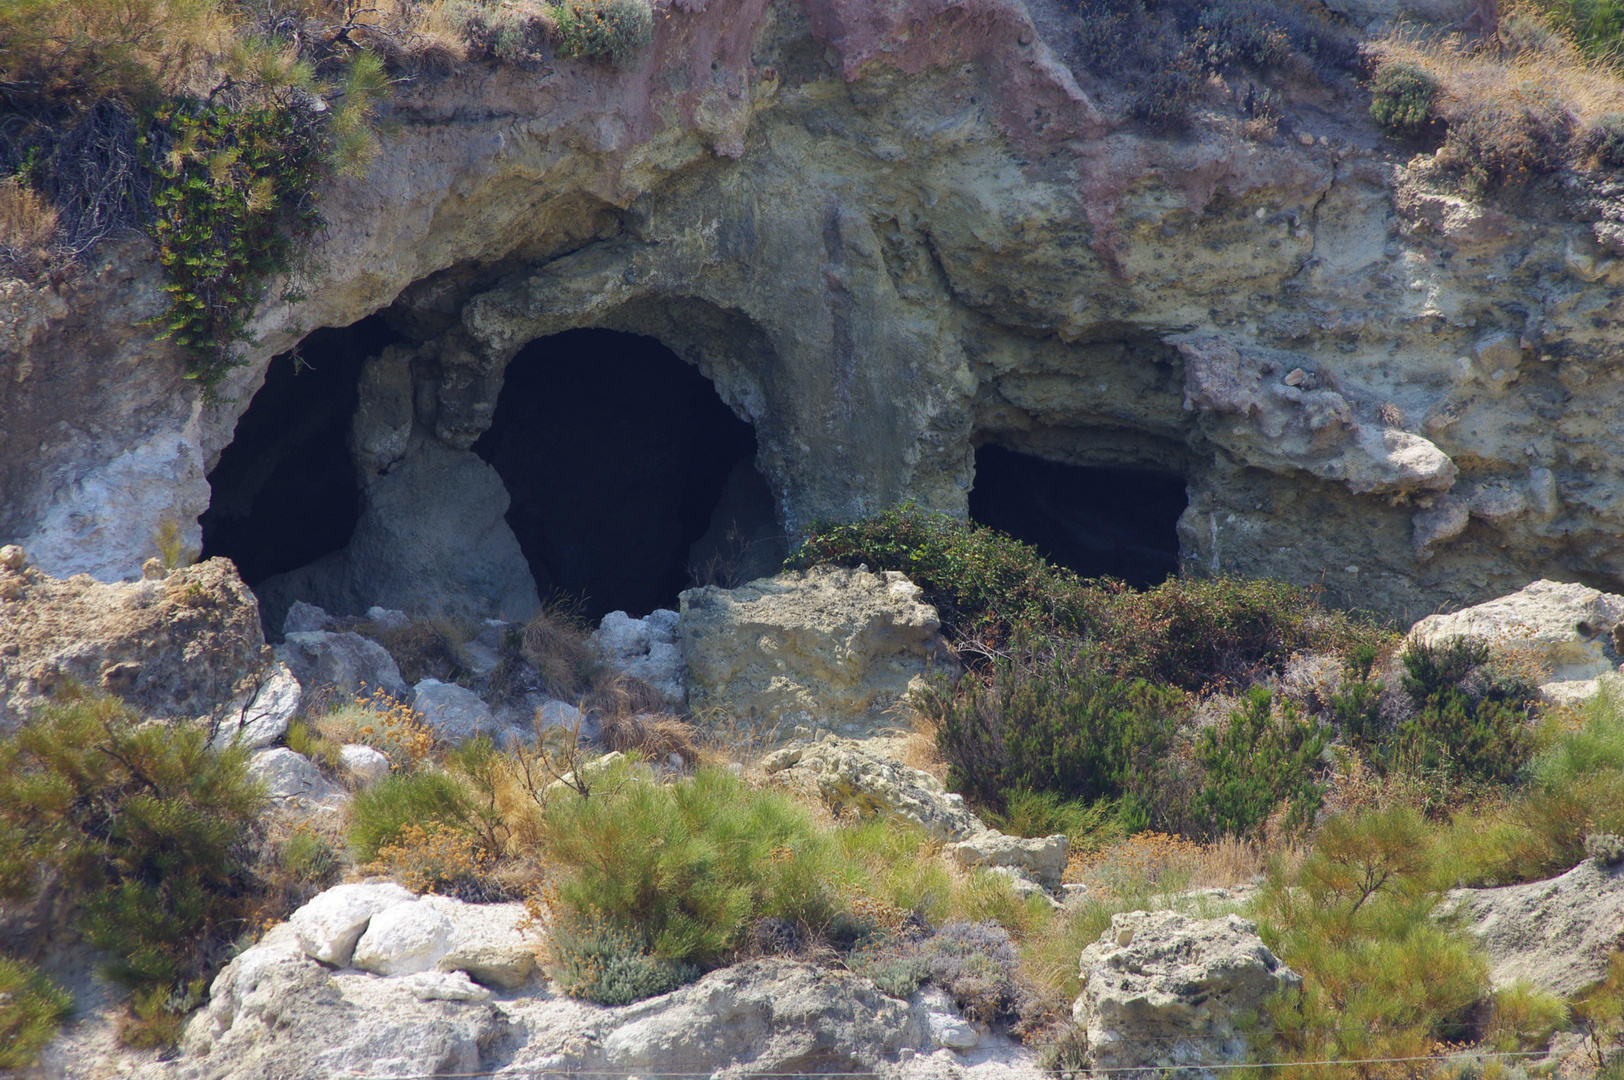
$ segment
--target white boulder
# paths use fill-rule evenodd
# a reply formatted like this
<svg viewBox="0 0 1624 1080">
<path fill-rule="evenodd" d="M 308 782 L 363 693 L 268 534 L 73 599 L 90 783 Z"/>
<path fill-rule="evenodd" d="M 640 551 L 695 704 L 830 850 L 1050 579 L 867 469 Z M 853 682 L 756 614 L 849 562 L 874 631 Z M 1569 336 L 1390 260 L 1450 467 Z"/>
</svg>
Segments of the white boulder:
<svg viewBox="0 0 1624 1080">
<path fill-rule="evenodd" d="M 408 978 L 413 995 L 424 1001 L 436 1000 L 460 1002 L 480 1002 L 489 1000 L 493 994 L 490 990 L 474 982 L 462 971 L 435 971 L 420 972 Z"/>
<path fill-rule="evenodd" d="M 458 743 L 484 735 L 495 736 L 500 726 L 486 703 L 474 692 L 458 685 L 427 678 L 416 684 L 413 705 L 437 737 L 447 742 Z"/>
<path fill-rule="evenodd" d="M 255 750 L 271 746 L 283 737 L 293 716 L 297 713 L 302 697 L 301 685 L 285 664 L 276 663 L 269 677 L 253 697 L 241 710 L 230 716 L 221 724 L 212 744 L 217 750 L 233 745 Z"/>
<path fill-rule="evenodd" d="M 415 895 L 396 883 L 353 883 L 338 885 L 323 892 L 293 913 L 288 923 L 293 929 L 298 944 L 305 954 L 318 961 L 339 967 L 349 966 L 358 941 L 367 929 L 373 916 L 391 907 L 416 900 Z"/>
<path fill-rule="evenodd" d="M 368 785 L 384 778 L 389 774 L 391 766 L 389 759 L 384 753 L 372 747 L 362 744 L 344 744 L 339 751 L 339 763 L 350 776 L 361 785 Z"/>
<path fill-rule="evenodd" d="M 328 781 L 309 759 L 284 746 L 261 751 L 253 756 L 248 765 L 248 776 L 264 784 L 268 798 L 277 806 L 292 809 L 337 808 L 347 797 L 342 789 Z"/>
<path fill-rule="evenodd" d="M 453 931 L 452 923 L 435 904 L 418 901 L 391 906 L 374 915 L 356 945 L 350 963 L 355 967 L 384 976 L 407 975 L 432 970 L 450 950 Z"/>
<path fill-rule="evenodd" d="M 633 619 L 625 611 L 614 611 L 604 616 L 592 640 L 604 662 L 615 669 L 644 680 L 654 686 L 668 704 L 681 707 L 686 699 L 686 667 L 677 641 L 678 613 L 667 609 L 657 609 L 642 619 Z"/>
</svg>

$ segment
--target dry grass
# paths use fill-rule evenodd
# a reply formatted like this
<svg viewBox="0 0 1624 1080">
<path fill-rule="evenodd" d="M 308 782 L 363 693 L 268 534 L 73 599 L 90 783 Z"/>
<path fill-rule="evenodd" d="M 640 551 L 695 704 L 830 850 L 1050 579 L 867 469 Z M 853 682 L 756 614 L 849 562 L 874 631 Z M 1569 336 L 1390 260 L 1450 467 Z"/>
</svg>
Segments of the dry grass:
<svg viewBox="0 0 1624 1080">
<path fill-rule="evenodd" d="M 1179 836 L 1147 831 L 1095 850 L 1073 850 L 1063 879 L 1069 883 L 1087 884 L 1095 892 L 1112 896 L 1126 896 L 1152 888 L 1159 891 L 1179 891 L 1192 888 L 1228 888 L 1247 883 L 1262 873 L 1272 850 L 1257 842 L 1230 837 L 1204 844 Z"/>
<path fill-rule="evenodd" d="M 25 274 L 31 274 L 49 265 L 51 259 L 50 246 L 57 227 L 58 213 L 42 197 L 13 176 L 0 181 L 0 258 Z"/>
<path fill-rule="evenodd" d="M 668 714 L 648 712 L 606 713 L 600 720 L 599 737 L 610 750 L 634 753 L 651 762 L 666 764 L 674 754 L 684 766 L 692 766 L 699 758 L 699 732 L 694 726 Z"/>
</svg>

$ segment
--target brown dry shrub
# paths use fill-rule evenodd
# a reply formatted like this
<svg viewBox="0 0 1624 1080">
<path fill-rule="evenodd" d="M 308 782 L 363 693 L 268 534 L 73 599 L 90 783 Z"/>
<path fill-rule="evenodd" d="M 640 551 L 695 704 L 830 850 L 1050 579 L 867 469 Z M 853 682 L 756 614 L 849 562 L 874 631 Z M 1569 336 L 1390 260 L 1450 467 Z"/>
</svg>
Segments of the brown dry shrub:
<svg viewBox="0 0 1624 1080">
<path fill-rule="evenodd" d="M 48 265 L 51 258 L 49 247 L 57 227 L 57 212 L 40 195 L 13 176 L 0 181 L 0 258 L 25 274 L 32 274 Z"/>
<path fill-rule="evenodd" d="M 599 732 L 600 738 L 610 750 L 637 754 L 649 761 L 666 762 L 675 753 L 686 766 L 695 763 L 699 757 L 698 732 L 694 726 L 668 714 L 638 712 L 634 713 L 608 713 L 601 718 Z"/>
<path fill-rule="evenodd" d="M 412 891 L 464 895 L 491 870 L 494 857 L 476 838 L 465 831 L 432 821 L 425 824 L 407 823 L 396 841 L 380 846 L 376 860 L 363 868 L 366 872 L 385 876 L 402 884 Z"/>
<path fill-rule="evenodd" d="M 522 656 L 540 675 L 544 689 L 552 698 L 568 701 L 580 701 L 588 691 L 600 666 L 590 642 L 591 628 L 576 608 L 564 602 L 552 601 L 546 603 L 533 615 L 524 628 L 520 650 Z"/>
<path fill-rule="evenodd" d="M 363 623 L 355 627 L 355 631 L 381 645 L 394 660 L 404 681 L 410 686 L 426 678 L 433 678 L 443 682 L 453 682 L 466 670 L 459 647 L 472 636 L 467 628 L 449 620 L 414 616 L 403 626 L 392 626 L 381 622 Z"/>
</svg>

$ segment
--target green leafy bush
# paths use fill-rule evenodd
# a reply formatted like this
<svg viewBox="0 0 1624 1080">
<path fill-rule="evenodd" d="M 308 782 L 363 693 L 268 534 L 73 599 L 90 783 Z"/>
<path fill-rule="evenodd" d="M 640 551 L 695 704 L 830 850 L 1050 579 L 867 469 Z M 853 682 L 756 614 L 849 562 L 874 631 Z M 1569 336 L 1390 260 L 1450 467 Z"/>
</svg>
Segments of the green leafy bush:
<svg viewBox="0 0 1624 1080">
<path fill-rule="evenodd" d="M 560 54 L 566 56 L 593 57 L 622 62 L 651 43 L 653 34 L 652 10 L 646 0 L 567 0 L 551 9 L 557 28 Z"/>
<path fill-rule="evenodd" d="M 1530 721 L 1537 698 L 1536 688 L 1515 679 L 1488 672 L 1488 646 L 1459 637 L 1443 644 L 1412 644 L 1401 657 L 1405 670 L 1401 684 L 1416 708 L 1415 716 L 1400 725 L 1394 736 L 1393 761 L 1411 772 L 1437 772 L 1454 780 L 1499 784 L 1512 783 L 1533 752 L 1534 739 Z"/>
<path fill-rule="evenodd" d="M 478 818 L 477 810 L 457 780 L 445 772 L 397 772 L 356 794 L 351 803 L 348 837 L 354 856 L 361 862 L 370 862 L 378 858 L 380 850 L 386 846 L 399 844 L 408 826 L 426 827 L 437 825 L 459 831 L 470 831 L 469 823 Z"/>
<path fill-rule="evenodd" d="M 1488 993 L 1487 965 L 1467 934 L 1436 914 L 1442 895 L 1426 822 L 1416 812 L 1402 807 L 1357 816 L 1337 815 L 1323 824 L 1310 854 L 1294 872 L 1281 862 L 1272 868 L 1256 910 L 1261 935 L 1277 955 L 1305 979 L 1301 991 L 1282 995 L 1266 1009 L 1271 1037 L 1253 1047 L 1264 1062 L 1348 1061 L 1431 1055 L 1439 1042 L 1460 1041 L 1467 1035 L 1473 1009 Z M 1319 1075 L 1355 1077 L 1371 1075 L 1368 1065 L 1348 1064 Z"/>
<path fill-rule="evenodd" d="M 923 700 L 924 711 L 938 726 L 937 746 L 949 763 L 948 786 L 985 805 L 1004 808 L 1008 791 L 1045 792 L 1090 803 L 1103 798 L 1124 800 L 1125 814 L 1143 819 L 1153 799 L 1159 762 L 1167 754 L 1185 710 L 1183 694 L 1138 680 L 1121 680 L 1101 672 L 1085 652 L 1069 651 L 1029 661 L 1001 660 L 988 685 L 971 679 L 957 695 L 940 686 Z"/>
<path fill-rule="evenodd" d="M 58 692 L 60 698 L 0 744 L 0 897 L 26 897 L 37 885 L 40 866 L 52 867 L 77 909 L 76 924 L 88 942 L 109 953 L 108 974 L 138 991 L 137 1000 L 165 1002 L 201 976 L 240 929 L 250 910 L 252 878 L 245 849 L 263 794 L 247 776 L 245 752 L 210 750 L 204 729 L 186 726 L 144 725 L 119 702 L 70 688 Z"/>
<path fill-rule="evenodd" d="M 1243 835 L 1254 831 L 1281 803 L 1290 801 L 1286 829 L 1300 829 L 1312 823 L 1323 799 L 1324 788 L 1315 778 L 1324 768 L 1320 757 L 1326 745 L 1326 736 L 1289 701 L 1276 702 L 1266 688 L 1254 688 L 1247 696 L 1245 706 L 1222 725 L 1202 730 L 1195 755 L 1207 774 L 1205 782 L 1195 801 L 1195 818 L 1217 834 Z"/>
<path fill-rule="evenodd" d="M 1380 64 L 1371 85 L 1372 102 L 1369 110 L 1372 117 L 1391 136 L 1404 139 L 1417 139 L 1432 130 L 1436 123 L 1434 110 L 1439 90 L 1438 82 L 1421 67 L 1411 63 L 1393 62 Z"/>
<path fill-rule="evenodd" d="M 1609 112 L 1600 117 L 1585 134 L 1585 146 L 1601 166 L 1608 169 L 1624 169 L 1624 112 Z"/>
<path fill-rule="evenodd" d="M 624 1005 L 675 989 L 699 977 L 700 969 L 695 965 L 668 961 L 650 955 L 640 935 L 616 926 L 599 915 L 578 919 L 567 919 L 552 928 L 550 938 L 551 975 L 566 995 L 608 1006 Z"/>
<path fill-rule="evenodd" d="M 987 1023 L 1016 1021 L 1032 1006 L 1031 996 L 1020 981 L 1020 959 L 1009 933 L 996 922 L 946 924 L 934 933 L 905 934 L 853 956 L 852 969 L 873 979 L 880 989 L 891 996 L 907 999 L 928 981 L 946 991 L 969 1016 Z"/>
<path fill-rule="evenodd" d="M 72 997 L 51 983 L 46 977 L 30 966 L 20 961 L 0 956 L 0 1070 L 20 1069 L 32 1064 L 37 1054 L 54 1035 L 72 1007 Z"/>
</svg>

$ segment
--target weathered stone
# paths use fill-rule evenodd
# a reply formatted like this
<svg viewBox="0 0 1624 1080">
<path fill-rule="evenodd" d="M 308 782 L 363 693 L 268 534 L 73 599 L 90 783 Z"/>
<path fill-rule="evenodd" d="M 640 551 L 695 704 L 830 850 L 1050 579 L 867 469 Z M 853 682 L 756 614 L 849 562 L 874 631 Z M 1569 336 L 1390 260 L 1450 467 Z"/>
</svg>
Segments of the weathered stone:
<svg viewBox="0 0 1624 1080">
<path fill-rule="evenodd" d="M 358 784 L 365 785 L 379 781 L 390 773 L 391 764 L 387 756 L 373 747 L 360 744 L 345 744 L 339 749 L 339 764 Z"/>
<path fill-rule="evenodd" d="M 537 968 L 537 956 L 543 942 L 531 916 L 523 903 L 469 904 L 450 898 L 428 896 L 422 902 L 432 905 L 450 921 L 452 928 L 448 951 L 437 960 L 438 971 L 463 971 L 481 984 L 513 991 L 525 985 Z"/>
<path fill-rule="evenodd" d="M 407 688 L 393 659 L 381 645 L 352 632 L 313 631 L 287 634 L 283 644 L 276 648 L 276 657 L 289 668 L 307 693 L 319 687 L 331 687 L 344 695 L 364 696 L 380 690 L 400 700 L 408 698 Z"/>
<path fill-rule="evenodd" d="M 249 761 L 248 772 L 250 777 L 265 785 L 267 795 L 275 804 L 294 809 L 310 810 L 337 807 L 346 799 L 343 790 L 327 780 L 309 759 L 284 746 L 259 752 Z"/>
<path fill-rule="evenodd" d="M 289 723 L 298 710 L 302 696 L 301 685 L 286 665 L 279 662 L 273 668 L 268 678 L 245 707 L 221 722 L 213 744 L 218 748 L 233 744 L 248 749 L 260 749 L 273 745 L 286 733 Z"/>
<path fill-rule="evenodd" d="M 479 1002 L 489 1000 L 492 995 L 490 990 L 473 982 L 466 974 L 460 971 L 436 971 L 422 971 L 409 977 L 410 987 L 414 996 L 423 1001 L 436 1000 L 462 1002 Z"/>
<path fill-rule="evenodd" d="M 903 575 L 824 567 L 753 582 L 733 591 L 708 586 L 682 593 L 679 637 L 689 672 L 689 700 L 694 710 L 714 709 L 763 728 L 808 724 L 859 732 L 902 723 L 894 712 L 914 679 L 953 665 L 934 609 L 918 600 L 922 592 Z"/>
<path fill-rule="evenodd" d="M 351 960 L 353 966 L 379 975 L 398 976 L 433 970 L 450 949 L 453 931 L 452 923 L 435 904 L 421 900 L 390 906 L 373 915 L 355 947 Z"/>
<path fill-rule="evenodd" d="M 610 667 L 646 681 L 655 687 L 668 704 L 680 707 L 686 700 L 685 665 L 677 641 L 678 613 L 665 609 L 657 609 L 642 619 L 632 619 L 622 610 L 605 615 L 591 639 L 604 660 Z"/>
<path fill-rule="evenodd" d="M 1073 1008 L 1074 1019 L 1087 1033 L 1089 1061 L 1093 1069 L 1180 1069 L 1205 1078 L 1220 1075 L 1212 1066 L 1245 1061 L 1249 1046 L 1241 1025 L 1257 1016 L 1269 996 L 1301 985 L 1301 980 L 1264 945 L 1253 924 L 1234 915 L 1202 921 L 1176 912 L 1134 912 L 1113 915 L 1111 927 L 1081 954 L 1082 991 Z"/>
<path fill-rule="evenodd" d="M 289 607 L 282 623 L 282 634 L 287 634 L 326 630 L 333 624 L 333 617 L 318 606 L 300 601 L 295 601 Z"/>
<path fill-rule="evenodd" d="M 958 866 L 968 869 L 983 867 L 1012 869 L 1025 874 L 1048 891 L 1059 892 L 1070 848 L 1068 839 L 1063 833 L 1041 838 L 1027 838 L 1011 836 L 992 830 L 985 830 L 948 845 L 945 852 Z"/>
<path fill-rule="evenodd" d="M 85 576 L 59 581 L 33 568 L 0 568 L 0 656 L 0 731 L 23 720 L 64 679 L 120 697 L 146 717 L 223 717 L 267 681 L 271 659 L 260 629 L 256 602 L 228 560 L 214 559 L 173 572 L 163 580 L 102 585 Z"/>
<path fill-rule="evenodd" d="M 961 840 L 986 831 L 985 825 L 964 807 L 962 796 L 946 792 L 939 779 L 907 765 L 873 755 L 857 741 L 830 737 L 809 745 L 792 745 L 769 754 L 761 764 L 770 775 L 793 767 L 814 777 L 820 795 L 833 809 L 894 818 L 920 826 L 933 838 L 942 841 Z"/>
<path fill-rule="evenodd" d="M 413 698 L 413 708 L 422 715 L 426 724 L 444 741 L 458 743 L 483 735 L 495 735 L 498 725 L 488 706 L 477 694 L 463 687 L 430 678 L 422 680 L 416 685 Z"/>
<path fill-rule="evenodd" d="M 1488 953 L 1492 983 L 1497 989 L 1522 981 L 1561 997 L 1568 997 L 1605 979 L 1611 954 L 1624 943 L 1624 866 L 1604 866 L 1589 858 L 1578 866 L 1554 879 L 1489 889 L 1458 889 L 1449 893 L 1450 904 Z"/>
<path fill-rule="evenodd" d="M 392 346 L 363 363 L 358 388 L 358 402 L 352 419 L 350 438 L 353 457 L 360 466 L 374 474 L 382 472 L 406 455 L 413 421 L 413 399 L 409 352 Z"/>
<path fill-rule="evenodd" d="M 1423 618 L 1410 629 L 1410 640 L 1435 644 L 1459 636 L 1498 647 L 1524 652 L 1548 671 L 1548 681 L 1540 688 L 1550 697 L 1584 696 L 1595 691 L 1597 677 L 1616 673 L 1618 666 L 1611 633 L 1624 617 L 1624 595 L 1605 593 L 1579 584 L 1537 580 L 1517 592 L 1460 611 Z"/>
<path fill-rule="evenodd" d="M 349 966 L 356 945 L 374 915 L 390 907 L 415 900 L 415 895 L 395 883 L 355 883 L 335 886 L 323 892 L 296 911 L 289 919 L 299 946 L 305 954 L 321 962 L 339 967 Z"/>
</svg>

